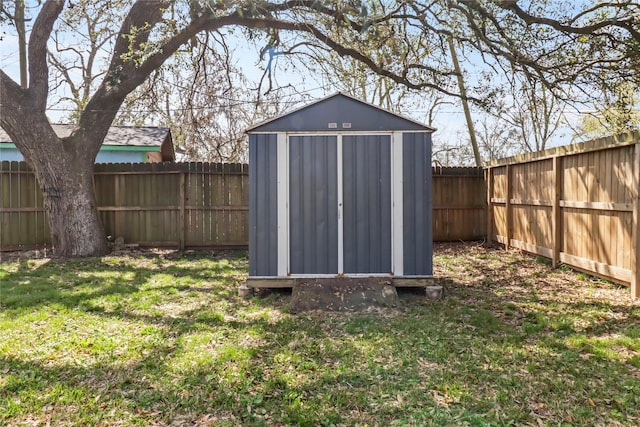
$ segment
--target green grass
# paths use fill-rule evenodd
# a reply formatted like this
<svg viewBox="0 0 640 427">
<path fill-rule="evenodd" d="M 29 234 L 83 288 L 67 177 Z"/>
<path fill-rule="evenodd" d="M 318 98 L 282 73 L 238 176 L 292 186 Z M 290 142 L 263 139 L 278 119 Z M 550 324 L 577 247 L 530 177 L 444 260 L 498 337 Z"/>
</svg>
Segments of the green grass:
<svg viewBox="0 0 640 427">
<path fill-rule="evenodd" d="M 237 297 L 237 286 L 246 276 L 247 254 L 165 256 L 143 253 L 73 261 L 27 260 L 6 261 L 0 264 L 0 425 L 298 425 L 349 425 L 360 426 L 417 425 L 638 425 L 640 421 L 640 305 L 628 300 L 628 289 L 565 270 L 554 270 L 536 258 L 470 245 L 436 245 L 435 273 L 446 288 L 444 300 L 430 301 L 413 292 L 403 292 L 401 309 L 361 314 L 289 314 L 289 296 L 283 292 L 264 293 L 247 301 Z"/>
</svg>

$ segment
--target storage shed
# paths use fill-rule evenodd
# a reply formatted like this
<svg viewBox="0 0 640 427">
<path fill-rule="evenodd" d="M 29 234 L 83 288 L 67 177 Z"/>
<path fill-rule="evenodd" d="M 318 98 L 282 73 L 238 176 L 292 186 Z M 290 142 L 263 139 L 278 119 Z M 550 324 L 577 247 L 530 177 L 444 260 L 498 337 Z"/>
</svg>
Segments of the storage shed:
<svg viewBox="0 0 640 427">
<path fill-rule="evenodd" d="M 341 93 L 338 93 L 247 130 L 249 138 L 249 287 L 292 287 L 296 278 L 365 277 L 388 277 L 394 286 L 425 286 L 432 276 L 431 139 L 432 128 L 402 117 Z"/>
</svg>

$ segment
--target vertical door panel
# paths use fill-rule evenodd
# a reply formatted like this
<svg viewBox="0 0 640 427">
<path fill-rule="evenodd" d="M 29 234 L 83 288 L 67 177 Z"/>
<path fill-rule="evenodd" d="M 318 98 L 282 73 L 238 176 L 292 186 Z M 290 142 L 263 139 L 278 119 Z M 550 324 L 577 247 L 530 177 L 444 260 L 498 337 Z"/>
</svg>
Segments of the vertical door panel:
<svg viewBox="0 0 640 427">
<path fill-rule="evenodd" d="M 277 157 L 276 134 L 251 134 L 249 138 L 249 155 L 250 159 L 249 168 L 249 202 L 250 206 L 249 215 L 250 232 L 249 245 L 249 276 L 277 276 L 277 216 L 278 210 L 276 202 L 277 186 L 277 178 L 276 173 Z"/>
<path fill-rule="evenodd" d="M 433 239 L 432 222 L 432 188 L 431 165 L 431 139 L 428 133 L 406 133 L 403 138 L 403 231 L 404 275 L 432 275 L 433 270 L 432 259 L 432 243 Z"/>
<path fill-rule="evenodd" d="M 344 135 L 343 140 L 343 207 L 344 217 L 343 221 L 344 235 L 344 273 L 390 273 L 392 269 L 391 262 L 391 168 L 390 135 Z"/>
<path fill-rule="evenodd" d="M 289 265 L 291 274 L 338 274 L 338 206 L 337 183 L 337 136 L 290 136 L 289 141 L 289 164 L 290 168 L 289 187 L 290 198 L 289 215 L 290 230 Z"/>
</svg>

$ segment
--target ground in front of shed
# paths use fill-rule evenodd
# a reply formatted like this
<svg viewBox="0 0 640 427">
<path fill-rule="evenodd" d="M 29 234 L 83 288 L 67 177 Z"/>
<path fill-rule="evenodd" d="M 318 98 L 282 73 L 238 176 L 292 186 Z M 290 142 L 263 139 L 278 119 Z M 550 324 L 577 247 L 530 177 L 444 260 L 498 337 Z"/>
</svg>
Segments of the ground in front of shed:
<svg viewBox="0 0 640 427">
<path fill-rule="evenodd" d="M 298 279 L 292 289 L 291 312 L 297 312 L 315 310 L 338 311 L 365 311 L 370 308 L 383 307 L 397 307 L 400 303 L 396 290 L 389 279 L 377 277 L 349 278 L 345 277 L 330 278 Z"/>
</svg>

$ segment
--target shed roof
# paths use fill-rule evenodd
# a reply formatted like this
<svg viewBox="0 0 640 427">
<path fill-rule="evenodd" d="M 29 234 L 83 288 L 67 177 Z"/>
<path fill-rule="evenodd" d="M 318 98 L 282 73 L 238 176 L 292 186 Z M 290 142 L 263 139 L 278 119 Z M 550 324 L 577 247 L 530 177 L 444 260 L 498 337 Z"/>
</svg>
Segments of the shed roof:
<svg viewBox="0 0 640 427">
<path fill-rule="evenodd" d="M 157 147 L 162 153 L 163 161 L 174 161 L 175 155 L 170 129 L 162 127 L 140 126 L 111 126 L 104 140 L 103 145 L 112 146 L 145 147 L 143 148 Z M 53 129 L 59 137 L 63 138 L 69 136 L 75 127 L 75 125 L 67 124 L 52 124 Z M 0 128 L 0 143 L 9 143 L 13 142 L 9 136 L 4 130 Z"/>
<path fill-rule="evenodd" d="M 322 131 L 326 132 L 363 131 L 418 131 L 433 132 L 435 129 L 370 104 L 340 92 L 278 117 L 259 124 L 247 130 L 248 133 L 269 132 L 311 132 Z"/>
</svg>

